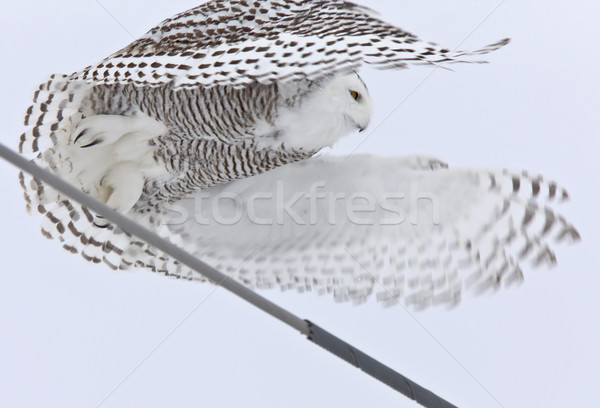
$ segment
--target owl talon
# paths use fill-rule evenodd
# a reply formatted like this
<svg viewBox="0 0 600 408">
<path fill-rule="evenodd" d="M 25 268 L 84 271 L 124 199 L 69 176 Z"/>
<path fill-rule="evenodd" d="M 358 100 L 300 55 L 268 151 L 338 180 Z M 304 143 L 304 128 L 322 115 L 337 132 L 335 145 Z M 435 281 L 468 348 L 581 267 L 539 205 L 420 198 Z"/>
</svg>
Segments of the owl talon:
<svg viewBox="0 0 600 408">
<path fill-rule="evenodd" d="M 103 216 L 97 215 L 93 218 L 95 218 L 93 222 L 94 226 L 99 227 L 97 228 L 102 228 L 104 229 L 109 227 L 109 223 L 107 222 Z"/>
<path fill-rule="evenodd" d="M 84 148 L 92 147 L 103 142 L 103 140 L 101 139 L 97 139 L 85 145 L 79 147 Z"/>
<path fill-rule="evenodd" d="M 88 131 L 88 129 L 85 129 L 81 131 L 75 139 L 74 142 L 74 144 L 76 144 L 80 138 L 84 136 Z"/>
<path fill-rule="evenodd" d="M 404 162 L 405 166 L 415 169 L 420 170 L 434 170 L 447 169 L 449 168 L 448 164 L 438 159 L 430 157 L 424 156 L 412 156 L 408 157 L 398 158 L 398 162 Z"/>
<path fill-rule="evenodd" d="M 433 159 L 429 161 L 429 165 L 430 169 L 434 170 L 443 169 L 448 169 L 449 167 L 450 166 L 446 163 L 440 160 L 436 159 Z"/>
<path fill-rule="evenodd" d="M 81 148 L 87 148 L 95 146 L 104 142 L 104 138 L 98 136 L 104 135 L 103 131 L 94 135 L 89 135 L 90 128 L 85 128 L 78 134 L 73 143 Z"/>
</svg>

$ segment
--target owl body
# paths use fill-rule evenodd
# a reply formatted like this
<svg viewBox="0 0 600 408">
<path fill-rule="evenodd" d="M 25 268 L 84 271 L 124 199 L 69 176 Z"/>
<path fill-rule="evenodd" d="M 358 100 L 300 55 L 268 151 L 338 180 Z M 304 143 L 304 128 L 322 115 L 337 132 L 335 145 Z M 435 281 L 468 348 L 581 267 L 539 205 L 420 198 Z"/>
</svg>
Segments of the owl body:
<svg viewBox="0 0 600 408">
<path fill-rule="evenodd" d="M 380 69 L 400 69 L 413 65 L 470 62 L 509 43 L 507 39 L 472 52 L 453 51 L 423 40 L 377 18 L 371 10 L 343 0 L 287 1 L 214 0 L 170 18 L 131 44 L 100 62 L 70 75 L 54 75 L 39 86 L 25 119 L 27 128 L 20 141 L 21 152 L 109 206 L 129 216 L 248 285 L 332 292 L 336 299 L 363 302 L 380 286 L 379 298 L 390 304 L 400 299 L 417 306 L 456 303 L 463 287 L 493 288 L 522 278 L 520 262 L 528 258 L 539 264 L 556 262 L 548 241 L 578 240 L 577 230 L 549 207 L 567 196 L 555 183 L 526 173 L 451 170 L 440 160 L 422 157 L 384 159 L 372 156 L 356 156 L 344 159 L 313 155 L 351 132 L 368 127 L 373 103 L 358 71 L 364 63 Z M 204 278 L 36 180 L 20 174 L 27 205 L 42 215 L 42 234 L 59 240 L 66 250 L 117 269 L 139 267 L 193 281 Z M 424 200 L 433 204 L 432 223 L 419 218 Z"/>
<path fill-rule="evenodd" d="M 45 158 L 57 163 L 68 157 L 69 167 L 62 166 L 66 177 L 85 187 L 87 192 L 123 213 L 135 207 L 139 211 L 152 211 L 159 204 L 216 184 L 254 175 L 285 164 L 310 157 L 322 148 L 331 145 L 354 128 L 363 128 L 368 125 L 371 109 L 367 89 L 355 73 L 324 78 L 318 81 L 297 81 L 280 85 L 257 84 L 245 88 L 219 87 L 176 88 L 171 84 L 142 88 L 133 84 L 119 85 L 90 85 L 84 82 L 77 89 L 77 113 L 64 123 L 55 124 L 62 133 L 52 150 L 60 153 L 61 157 Z M 82 81 L 63 78 L 67 89 Z M 70 92 L 53 94 L 53 98 L 70 98 Z M 361 94 L 359 101 L 353 99 L 349 90 Z M 63 82 L 50 82 L 50 87 L 60 88 Z M 354 108 L 356 119 L 346 119 Z M 337 98 L 341 103 L 323 104 Z"/>
</svg>

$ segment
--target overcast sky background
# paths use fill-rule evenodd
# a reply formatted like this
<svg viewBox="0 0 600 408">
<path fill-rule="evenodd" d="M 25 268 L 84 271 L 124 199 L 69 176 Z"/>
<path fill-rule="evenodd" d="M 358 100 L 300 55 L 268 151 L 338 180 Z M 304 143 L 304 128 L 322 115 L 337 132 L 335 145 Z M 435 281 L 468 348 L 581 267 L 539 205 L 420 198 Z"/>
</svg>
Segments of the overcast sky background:
<svg viewBox="0 0 600 408">
<path fill-rule="evenodd" d="M 568 189 L 573 200 L 562 211 L 578 227 L 584 239 L 579 245 L 558 248 L 559 266 L 551 270 L 525 268 L 525 284 L 490 296 L 468 297 L 454 310 L 434 309 L 412 314 L 399 307 L 384 309 L 374 301 L 360 307 L 335 304 L 331 297 L 270 291 L 260 293 L 304 318 L 308 318 L 462 408 L 501 407 L 589 407 L 597 405 L 597 387 L 600 382 L 599 271 L 598 199 L 600 106 L 598 0 L 560 1 L 507 0 L 488 18 L 501 1 L 362 0 L 363 4 L 380 11 L 382 18 L 424 38 L 455 48 L 474 49 L 508 36 L 514 42 L 489 57 L 490 65 L 454 65 L 450 71 L 421 67 L 398 72 L 362 71 L 376 105 L 370 131 L 350 136 L 334 150 L 348 153 L 361 143 L 359 151 L 389 155 L 429 154 L 458 167 L 527 169 L 555 179 Z M 175 281 L 146 272 L 116 272 L 71 255 L 40 235 L 37 219 L 26 215 L 15 168 L 0 162 L 1 208 L 4 214 L 0 239 L 0 407 L 98 407 L 137 407 L 258 406 L 269 407 L 340 406 L 413 407 L 417 405 L 305 340 L 301 335 L 222 290 L 209 285 Z M 109 55 L 164 19 L 198 4 L 193 0 L 102 1 L 106 11 L 95 0 L 0 2 L 1 98 L 2 142 L 16 149 L 23 117 L 34 89 L 50 72 L 70 73 Z M 157 346 L 197 307 L 196 311 L 156 350 Z M 375 133 L 370 132 L 400 105 Z"/>
</svg>

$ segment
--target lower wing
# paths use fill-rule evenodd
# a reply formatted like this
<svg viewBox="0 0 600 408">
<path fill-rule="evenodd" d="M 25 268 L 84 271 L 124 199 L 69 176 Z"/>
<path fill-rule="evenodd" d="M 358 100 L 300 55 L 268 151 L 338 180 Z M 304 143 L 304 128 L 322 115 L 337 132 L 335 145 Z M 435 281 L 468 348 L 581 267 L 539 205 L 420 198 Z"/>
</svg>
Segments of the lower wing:
<svg viewBox="0 0 600 408">
<path fill-rule="evenodd" d="M 246 284 L 259 288 L 274 287 L 332 293 L 336 300 L 361 303 L 375 292 L 378 299 L 392 305 L 399 301 L 419 307 L 457 303 L 465 287 L 480 292 L 523 280 L 521 264 L 552 265 L 557 261 L 551 246 L 557 243 L 579 240 L 579 235 L 573 226 L 551 208 L 568 198 L 567 193 L 554 182 L 524 173 L 450 169 L 442 162 L 427 158 L 386 158 L 364 155 L 345 158 L 321 156 L 279 168 L 261 175 L 217 186 L 166 206 L 160 220 L 161 230 L 203 260 Z M 195 279 L 195 274 L 178 269 L 175 274 Z"/>
</svg>

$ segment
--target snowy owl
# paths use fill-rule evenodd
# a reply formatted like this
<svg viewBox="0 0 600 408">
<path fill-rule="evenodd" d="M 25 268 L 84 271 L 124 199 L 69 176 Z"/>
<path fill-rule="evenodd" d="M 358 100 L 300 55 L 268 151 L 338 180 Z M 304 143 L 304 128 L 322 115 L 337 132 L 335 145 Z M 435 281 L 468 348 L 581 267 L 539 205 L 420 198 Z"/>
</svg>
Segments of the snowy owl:
<svg viewBox="0 0 600 408">
<path fill-rule="evenodd" d="M 392 158 L 356 155 L 343 159 L 316 154 L 349 133 L 367 128 L 373 110 L 370 95 L 358 72 L 364 63 L 380 69 L 400 69 L 413 65 L 470 62 L 509 43 L 506 39 L 473 52 L 451 51 L 381 21 L 371 10 L 344 0 L 261 0 L 213 0 L 166 20 L 139 39 L 98 63 L 70 75 L 55 74 L 39 86 L 24 120 L 27 128 L 20 141 L 20 151 L 92 196 L 149 227 L 237 280 L 258 288 L 274 287 L 330 293 L 339 301 L 363 302 L 372 294 L 387 304 L 400 302 L 421 307 L 433 304 L 456 304 L 465 288 L 481 291 L 523 279 L 519 264 L 528 258 L 537 264 L 556 262 L 549 242 L 578 240 L 578 232 L 549 206 L 568 198 L 566 192 L 551 181 L 525 173 L 449 169 L 442 161 L 424 157 Z M 104 262 L 114 269 L 143 268 L 183 279 L 204 280 L 200 276 L 27 175 L 19 175 L 28 207 L 42 213 L 42 234 L 59 240 L 65 249 L 95 263 Z"/>
</svg>

